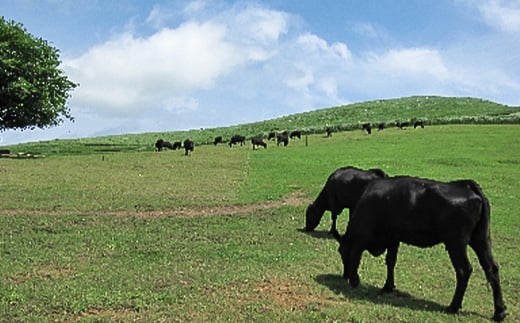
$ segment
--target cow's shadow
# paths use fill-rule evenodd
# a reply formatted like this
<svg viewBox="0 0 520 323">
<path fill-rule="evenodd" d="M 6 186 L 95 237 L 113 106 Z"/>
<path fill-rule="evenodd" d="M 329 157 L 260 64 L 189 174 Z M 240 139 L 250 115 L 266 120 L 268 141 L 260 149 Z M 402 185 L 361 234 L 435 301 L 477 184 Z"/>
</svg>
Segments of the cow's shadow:
<svg viewBox="0 0 520 323">
<path fill-rule="evenodd" d="M 357 288 L 351 288 L 346 281 L 341 275 L 327 274 L 319 275 L 315 278 L 316 282 L 327 287 L 337 295 L 341 295 L 347 298 L 362 300 L 383 305 L 390 305 L 396 307 L 407 308 L 416 311 L 441 312 L 445 312 L 446 306 L 432 301 L 417 298 L 406 292 L 395 290 L 391 293 L 381 293 L 381 289 L 374 286 L 369 286 L 362 284 Z M 458 315 L 462 317 L 477 316 L 487 318 L 479 313 L 465 310 L 461 310 Z"/>
<path fill-rule="evenodd" d="M 300 228 L 296 230 L 302 233 L 304 233 L 312 237 L 319 239 L 334 239 L 334 237 L 330 231 L 307 231 L 304 229 Z"/>
</svg>

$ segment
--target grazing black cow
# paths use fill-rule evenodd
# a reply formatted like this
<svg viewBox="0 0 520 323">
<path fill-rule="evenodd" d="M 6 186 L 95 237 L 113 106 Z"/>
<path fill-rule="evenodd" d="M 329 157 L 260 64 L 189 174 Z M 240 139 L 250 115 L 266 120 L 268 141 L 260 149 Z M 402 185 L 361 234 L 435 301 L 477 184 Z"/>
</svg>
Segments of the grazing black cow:
<svg viewBox="0 0 520 323">
<path fill-rule="evenodd" d="M 307 207 L 306 212 L 306 222 L 305 231 L 313 231 L 318 225 L 325 211 L 330 211 L 332 222 L 330 232 L 337 232 L 336 225 L 337 216 L 347 207 L 352 215 L 358 201 L 363 193 L 367 184 L 376 179 L 387 177 L 384 171 L 377 169 L 364 170 L 350 166 L 336 169 L 329 177 L 323 188 L 314 202 Z"/>
<path fill-rule="evenodd" d="M 400 242 L 420 247 L 431 247 L 440 243 L 444 244 L 456 273 L 456 289 L 451 302 L 446 311 L 454 314 L 461 308 L 464 295 L 472 269 L 467 254 L 467 244 L 474 250 L 493 292 L 494 306 L 494 320 L 501 321 L 506 315 L 506 308 L 503 301 L 499 277 L 499 268 L 492 255 L 490 232 L 490 205 L 478 184 L 471 180 L 461 180 L 447 183 L 424 179 L 403 176 L 372 181 L 368 184 L 351 217 L 344 236 L 334 234 L 340 243 L 339 249 L 344 267 L 344 276 L 353 288 L 360 284 L 358 269 L 363 251 L 367 249 L 373 256 L 379 256 L 386 250 L 387 277 L 382 292 L 390 292 L 394 291 L 394 269 Z"/>
<path fill-rule="evenodd" d="M 405 128 L 409 126 L 409 122 L 397 122 L 396 125 L 399 129 L 401 129 Z"/>
<path fill-rule="evenodd" d="M 381 131 L 385 129 L 386 125 L 385 123 L 379 123 L 378 126 L 378 131 Z"/>
<path fill-rule="evenodd" d="M 287 146 L 289 142 L 289 138 L 288 138 L 287 134 L 282 133 L 277 135 L 277 146 L 279 146 L 281 142 L 285 146 Z"/>
<path fill-rule="evenodd" d="M 245 145 L 245 136 L 239 135 L 235 135 L 233 136 L 232 136 L 229 143 L 229 147 L 233 147 L 231 146 L 238 144 L 239 142 L 241 146 L 244 145 Z"/>
<path fill-rule="evenodd" d="M 332 129 L 331 127 L 327 127 L 326 130 L 327 137 L 331 137 L 332 135 Z"/>
<path fill-rule="evenodd" d="M 268 136 L 268 140 L 275 140 L 276 138 L 276 134 L 273 130 L 272 132 L 269 132 Z"/>
<path fill-rule="evenodd" d="M 362 129 L 367 131 L 368 134 L 371 134 L 371 128 L 372 130 L 370 123 L 365 123 L 363 124 L 362 125 Z"/>
<path fill-rule="evenodd" d="M 8 149 L 0 149 L 0 155 L 7 155 L 11 154 L 11 151 Z"/>
<path fill-rule="evenodd" d="M 215 138 L 213 143 L 216 147 L 217 144 L 222 143 L 223 143 L 223 139 L 222 136 L 218 136 L 216 137 Z"/>
<path fill-rule="evenodd" d="M 155 150 L 158 151 L 162 151 L 162 146 L 164 142 L 164 140 L 162 139 L 158 139 L 155 144 Z"/>
<path fill-rule="evenodd" d="M 414 127 L 414 129 L 418 127 L 419 125 L 422 128 L 424 128 L 424 121 L 420 120 L 416 120 L 413 125 Z"/>
<path fill-rule="evenodd" d="M 175 150 L 183 148 L 182 147 L 182 143 L 180 141 L 175 141 L 173 144 L 173 148 L 171 149 Z"/>
<path fill-rule="evenodd" d="M 296 131 L 292 131 L 290 134 L 290 139 L 292 139 L 296 137 L 299 139 L 301 139 L 302 132 L 299 130 L 294 130 Z"/>
<path fill-rule="evenodd" d="M 265 148 L 267 148 L 267 144 L 263 141 L 262 137 L 258 136 L 257 137 L 253 137 L 251 140 L 251 142 L 253 149 L 254 150 L 256 146 L 261 146 Z"/>
<path fill-rule="evenodd" d="M 191 154 L 194 150 L 194 142 L 192 140 L 188 139 L 186 139 L 183 144 L 185 151 L 185 155 L 187 156 Z"/>
<path fill-rule="evenodd" d="M 165 141 L 162 139 L 158 139 L 155 144 L 155 150 L 159 152 L 159 151 L 163 151 L 165 148 L 172 149 L 172 144 L 169 142 Z"/>
</svg>

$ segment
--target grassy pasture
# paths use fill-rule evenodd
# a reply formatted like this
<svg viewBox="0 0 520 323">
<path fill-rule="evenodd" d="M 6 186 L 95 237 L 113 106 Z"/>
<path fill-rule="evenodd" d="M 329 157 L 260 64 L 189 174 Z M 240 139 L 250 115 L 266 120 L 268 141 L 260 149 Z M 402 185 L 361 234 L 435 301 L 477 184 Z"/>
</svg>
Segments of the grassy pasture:
<svg viewBox="0 0 520 323">
<path fill-rule="evenodd" d="M 494 254 L 501 267 L 501 279 L 510 322 L 520 321 L 520 270 L 520 222 L 518 218 L 520 182 L 520 142 L 518 125 L 445 125 L 407 130 L 389 129 L 369 135 L 361 131 L 334 133 L 330 139 L 319 134 L 292 141 L 288 147 L 278 147 L 271 141 L 267 149 L 205 145 L 197 146 L 191 158 L 178 151 L 155 152 L 134 150 L 77 154 L 52 154 L 42 159 L 0 159 L 0 242 L 2 257 L 0 264 L 0 320 L 7 322 L 78 321 L 206 321 L 363 322 L 487 322 L 493 313 L 491 291 L 472 251 L 468 253 L 474 268 L 460 315 L 451 316 L 442 312 L 454 293 L 455 275 L 443 246 L 421 249 L 403 245 L 400 250 L 396 271 L 397 293 L 381 296 L 376 292 L 383 286 L 385 275 L 384 257 L 364 255 L 360 269 L 362 284 L 357 290 L 350 289 L 341 277 L 342 268 L 335 241 L 327 235 L 331 218 L 326 215 L 315 234 L 301 233 L 305 205 L 316 196 L 330 173 L 340 166 L 378 167 L 393 175 L 406 174 L 442 180 L 472 178 L 479 182 L 491 202 Z M 339 228 L 345 228 L 347 215 L 339 218 Z"/>
</svg>

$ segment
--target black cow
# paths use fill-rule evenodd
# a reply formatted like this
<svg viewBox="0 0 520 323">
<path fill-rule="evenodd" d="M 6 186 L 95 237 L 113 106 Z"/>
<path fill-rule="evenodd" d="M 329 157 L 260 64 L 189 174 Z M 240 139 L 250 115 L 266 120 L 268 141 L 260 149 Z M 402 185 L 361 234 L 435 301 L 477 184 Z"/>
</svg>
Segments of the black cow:
<svg viewBox="0 0 520 323">
<path fill-rule="evenodd" d="M 372 130 L 370 123 L 365 123 L 363 124 L 362 125 L 362 129 L 367 131 L 368 134 L 371 134 L 371 130 Z"/>
<path fill-rule="evenodd" d="M 367 184 L 376 179 L 387 177 L 384 171 L 377 169 L 364 170 L 350 166 L 336 169 L 329 177 L 323 188 L 314 202 L 307 207 L 306 212 L 306 222 L 305 231 L 313 231 L 318 225 L 325 211 L 330 211 L 332 222 L 330 232 L 337 232 L 336 225 L 337 216 L 347 207 L 352 215 L 358 201 L 363 193 Z"/>
<path fill-rule="evenodd" d="M 182 147 L 182 143 L 180 141 L 175 141 L 173 144 L 173 148 L 171 149 L 175 150 L 183 148 Z"/>
<path fill-rule="evenodd" d="M 414 127 L 414 129 L 418 127 L 419 125 L 422 128 L 424 128 L 424 121 L 420 120 L 416 120 L 413 125 Z"/>
<path fill-rule="evenodd" d="M 155 150 L 158 151 L 162 151 L 163 147 L 164 140 L 162 139 L 158 139 L 155 144 Z"/>
<path fill-rule="evenodd" d="M 399 129 L 402 129 L 408 127 L 410 125 L 409 122 L 397 122 L 396 125 Z"/>
<path fill-rule="evenodd" d="M 267 148 L 267 144 L 263 141 L 262 137 L 258 136 L 257 137 L 253 137 L 251 140 L 251 142 L 253 149 L 254 150 L 256 146 L 261 146 L 265 148 Z"/>
<path fill-rule="evenodd" d="M 185 151 L 185 155 L 187 156 L 191 154 L 194 150 L 194 142 L 192 140 L 188 139 L 186 139 L 183 144 Z"/>
<path fill-rule="evenodd" d="M 11 151 L 8 149 L 0 149 L 0 155 L 7 155 L 11 154 Z"/>
<path fill-rule="evenodd" d="M 156 151 L 162 151 L 166 148 L 171 149 L 173 149 L 173 145 L 169 142 L 162 139 L 158 139 L 155 144 Z"/>
<path fill-rule="evenodd" d="M 331 137 L 332 135 L 333 130 L 332 129 L 331 127 L 327 127 L 326 130 L 327 137 Z"/>
<path fill-rule="evenodd" d="M 231 146 L 238 144 L 239 142 L 241 146 L 244 145 L 245 145 L 245 136 L 239 135 L 235 135 L 233 136 L 232 136 L 229 143 L 229 147 L 233 147 Z"/>
<path fill-rule="evenodd" d="M 455 314 L 461 307 L 464 294 L 472 271 L 472 267 L 467 256 L 467 244 L 475 251 L 487 279 L 492 288 L 494 301 L 494 320 L 501 321 L 506 315 L 506 308 L 503 301 L 499 277 L 499 268 L 492 255 L 490 232 L 490 210 L 489 203 L 478 184 L 471 180 L 463 180 L 445 183 L 424 179 L 403 176 L 372 181 L 368 184 L 351 217 L 344 236 L 334 234 L 340 243 L 339 249 L 344 267 L 344 276 L 353 288 L 360 284 L 358 269 L 363 251 L 368 250 L 373 256 L 379 256 L 386 250 L 387 277 L 382 292 L 390 292 L 394 291 L 394 269 L 400 242 L 420 247 L 430 247 L 440 243 L 444 244 L 456 273 L 456 289 L 451 302 L 445 311 Z"/>
<path fill-rule="evenodd" d="M 296 137 L 299 139 L 301 139 L 302 132 L 299 130 L 294 130 L 296 131 L 292 131 L 290 134 L 290 139 L 292 139 Z"/>
<path fill-rule="evenodd" d="M 222 136 L 219 136 L 215 137 L 213 144 L 216 145 L 220 143 L 223 143 L 223 139 Z"/>
<path fill-rule="evenodd" d="M 276 134 L 273 130 L 272 132 L 269 132 L 268 136 L 268 140 L 275 140 L 276 138 Z"/>
<path fill-rule="evenodd" d="M 378 131 L 381 131 L 385 129 L 386 125 L 385 123 L 379 123 L 378 126 Z"/>
<path fill-rule="evenodd" d="M 287 134 L 282 133 L 277 135 L 277 146 L 279 146 L 281 142 L 285 146 L 287 146 L 289 142 L 289 138 L 288 138 Z"/>
</svg>

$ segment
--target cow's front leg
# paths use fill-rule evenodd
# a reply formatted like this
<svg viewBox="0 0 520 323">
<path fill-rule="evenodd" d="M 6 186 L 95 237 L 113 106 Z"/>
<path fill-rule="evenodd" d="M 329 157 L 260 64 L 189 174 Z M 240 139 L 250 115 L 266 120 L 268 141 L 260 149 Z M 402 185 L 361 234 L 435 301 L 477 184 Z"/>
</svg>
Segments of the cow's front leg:
<svg viewBox="0 0 520 323">
<path fill-rule="evenodd" d="M 360 279 L 358 274 L 358 270 L 363 250 L 361 250 L 357 248 L 353 248 L 350 254 L 350 259 L 349 264 L 350 262 L 349 272 L 348 274 L 350 286 L 354 288 L 358 287 L 360 283 Z"/>
<path fill-rule="evenodd" d="M 381 291 L 383 293 L 388 293 L 392 292 L 395 288 L 394 275 L 394 271 L 396 263 L 397 258 L 397 254 L 399 246 L 399 242 L 391 244 L 387 249 L 386 258 L 385 260 L 387 269 L 387 276 L 385 284 Z"/>
</svg>

